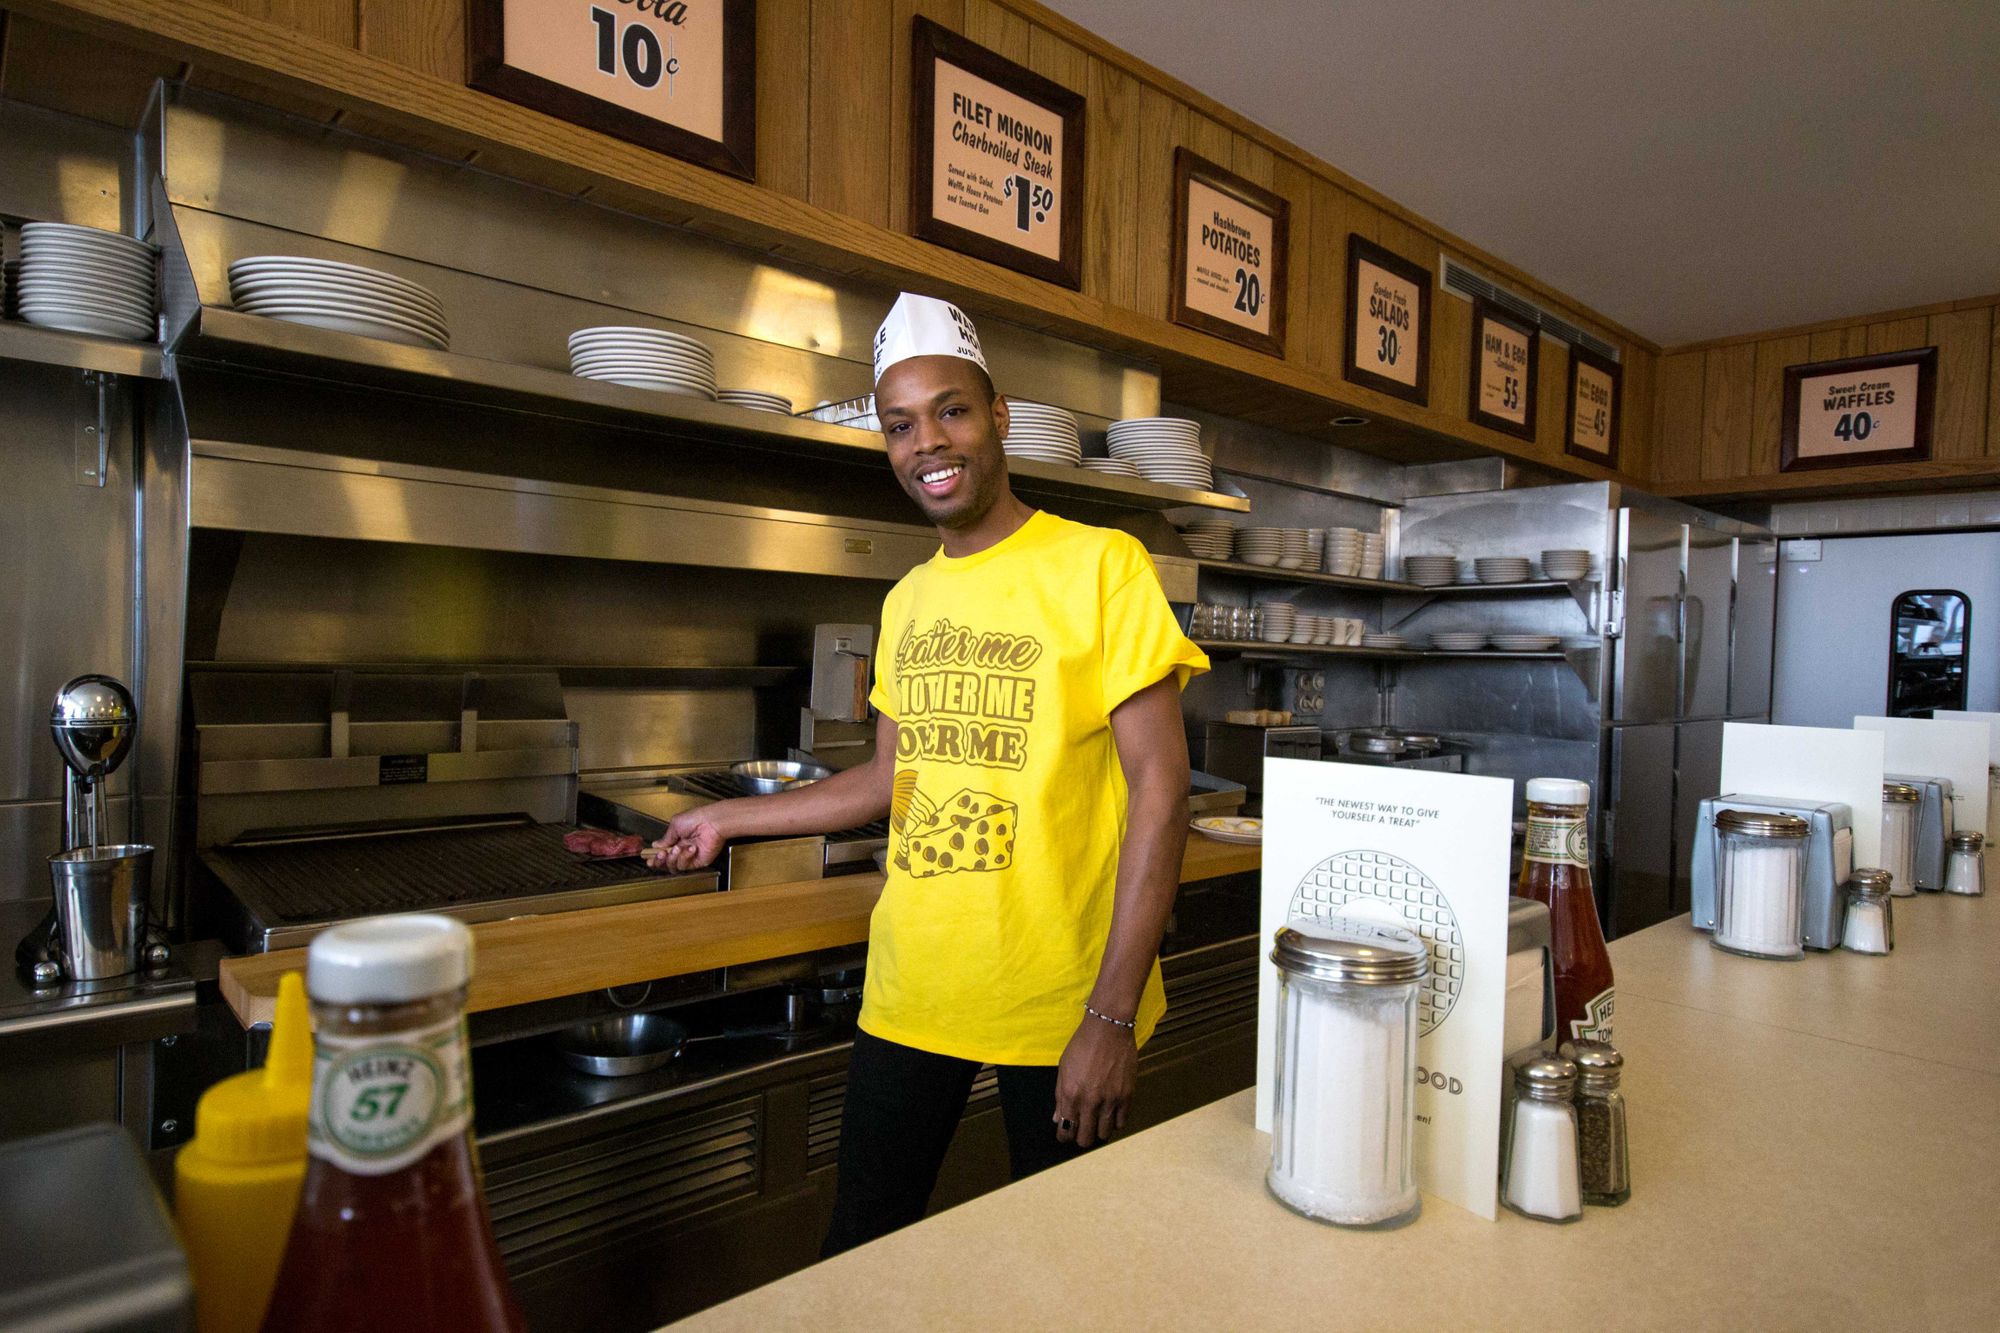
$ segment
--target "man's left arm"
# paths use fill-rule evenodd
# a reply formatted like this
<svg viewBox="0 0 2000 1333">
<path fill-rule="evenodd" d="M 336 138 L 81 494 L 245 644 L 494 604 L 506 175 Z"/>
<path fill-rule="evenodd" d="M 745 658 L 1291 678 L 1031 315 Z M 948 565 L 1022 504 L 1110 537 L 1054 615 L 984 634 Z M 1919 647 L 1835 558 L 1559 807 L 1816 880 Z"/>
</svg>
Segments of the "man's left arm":
<svg viewBox="0 0 2000 1333">
<path fill-rule="evenodd" d="M 1130 696 L 1111 713 L 1110 722 L 1128 791 L 1127 826 L 1119 860 L 1111 925 L 1098 976 L 1088 1001 L 1089 1008 L 1120 1022 L 1133 1022 L 1178 891 L 1187 830 L 1190 771 L 1177 676 L 1170 675 Z M 1123 1127 L 1136 1082 L 1137 1052 L 1135 1030 L 1085 1013 L 1060 1059 L 1055 1110 L 1059 1140 L 1089 1147 Z"/>
</svg>

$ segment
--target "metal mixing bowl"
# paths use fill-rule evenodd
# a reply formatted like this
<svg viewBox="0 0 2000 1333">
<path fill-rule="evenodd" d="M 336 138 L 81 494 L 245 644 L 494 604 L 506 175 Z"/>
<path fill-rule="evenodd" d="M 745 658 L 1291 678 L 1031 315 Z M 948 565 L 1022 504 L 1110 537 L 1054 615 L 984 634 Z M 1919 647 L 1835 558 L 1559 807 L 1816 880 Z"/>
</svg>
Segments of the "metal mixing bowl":
<svg viewBox="0 0 2000 1333">
<path fill-rule="evenodd" d="M 749 794 L 758 795 L 772 794 L 812 783 L 832 776 L 832 770 L 817 764 L 794 761 L 763 760 L 733 764 L 731 770 L 741 788 Z"/>
<path fill-rule="evenodd" d="M 599 1076 L 621 1076 L 649 1072 L 673 1061 L 688 1041 L 688 1031 L 681 1023 L 658 1013 L 625 1013 L 600 1018 L 573 1026 L 562 1033 L 560 1043 L 564 1061 L 582 1072 Z"/>
</svg>

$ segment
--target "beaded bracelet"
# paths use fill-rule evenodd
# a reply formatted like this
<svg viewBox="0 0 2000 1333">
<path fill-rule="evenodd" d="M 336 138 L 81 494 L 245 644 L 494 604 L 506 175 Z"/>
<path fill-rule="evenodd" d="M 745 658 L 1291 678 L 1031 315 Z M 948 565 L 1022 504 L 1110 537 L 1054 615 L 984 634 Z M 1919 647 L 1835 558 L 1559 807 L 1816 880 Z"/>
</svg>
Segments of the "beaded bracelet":
<svg viewBox="0 0 2000 1333">
<path fill-rule="evenodd" d="M 1110 1016 L 1098 1011 L 1087 1003 L 1084 1007 L 1087 1015 L 1129 1031 L 1136 1031 L 1136 1020 L 1121 1020 Z"/>
</svg>

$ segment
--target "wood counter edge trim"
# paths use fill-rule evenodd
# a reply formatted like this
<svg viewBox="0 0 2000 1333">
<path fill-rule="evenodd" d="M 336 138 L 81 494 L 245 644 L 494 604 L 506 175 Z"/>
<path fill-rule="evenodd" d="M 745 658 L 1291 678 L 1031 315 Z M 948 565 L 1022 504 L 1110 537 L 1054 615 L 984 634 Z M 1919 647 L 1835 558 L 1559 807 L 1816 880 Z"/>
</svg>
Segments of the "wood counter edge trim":
<svg viewBox="0 0 2000 1333">
<path fill-rule="evenodd" d="M 871 873 L 473 924 L 477 953 L 467 1010 L 479 1012 L 605 988 L 864 942 L 884 877 Z M 306 964 L 304 948 L 225 958 L 219 966 L 219 988 L 226 1003 L 245 1028 L 272 1021 L 279 977 Z M 1258 869 L 1261 849 L 1194 839 L 1183 862 L 1182 884 Z M 650 949 L 634 939 L 635 931 L 662 932 L 678 926 L 705 926 L 704 937 L 663 940 Z M 552 963 L 517 966 L 505 955 L 554 940 L 559 957 Z M 717 920 L 745 917 L 751 922 L 718 929 Z"/>
</svg>

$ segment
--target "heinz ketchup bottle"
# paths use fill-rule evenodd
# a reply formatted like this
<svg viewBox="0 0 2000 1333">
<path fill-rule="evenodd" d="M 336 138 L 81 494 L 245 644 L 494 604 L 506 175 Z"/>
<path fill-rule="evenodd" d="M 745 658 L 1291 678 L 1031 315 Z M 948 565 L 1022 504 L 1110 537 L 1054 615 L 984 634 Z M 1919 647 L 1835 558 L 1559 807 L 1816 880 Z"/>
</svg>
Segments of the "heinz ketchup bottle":
<svg viewBox="0 0 2000 1333">
<path fill-rule="evenodd" d="M 1614 1005 L 1613 972 L 1596 909 L 1590 868 L 1589 783 L 1570 779 L 1538 778 L 1527 782 L 1528 814 L 1526 840 L 1517 893 L 1550 907 L 1558 1041 L 1611 1040 Z"/>
<path fill-rule="evenodd" d="M 333 927 L 315 937 L 308 952 L 307 985 L 316 1026 L 314 1084 L 308 1124 L 309 1166 L 264 1327 L 267 1333 L 379 1333 L 384 1328 L 518 1331 L 525 1328 L 491 1230 L 470 1141 L 471 1101 L 463 1008 L 471 971 L 472 935 L 462 923 L 444 916 L 411 914 L 370 918 Z"/>
</svg>

